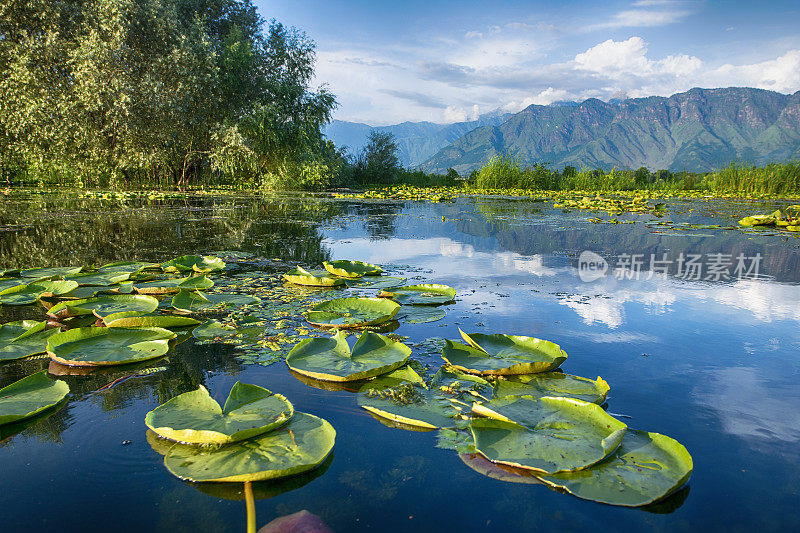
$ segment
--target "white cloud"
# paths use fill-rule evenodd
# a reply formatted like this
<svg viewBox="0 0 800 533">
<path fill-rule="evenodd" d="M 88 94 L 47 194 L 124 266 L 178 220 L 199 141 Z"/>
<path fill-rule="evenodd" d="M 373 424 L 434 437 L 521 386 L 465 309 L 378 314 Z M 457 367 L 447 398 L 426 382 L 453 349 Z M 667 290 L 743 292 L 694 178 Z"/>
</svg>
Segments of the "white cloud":
<svg viewBox="0 0 800 533">
<path fill-rule="evenodd" d="M 506 104 L 502 107 L 504 111 L 513 112 L 517 112 L 531 105 L 548 105 L 554 102 L 568 99 L 570 95 L 568 91 L 561 89 L 557 89 L 549 87 L 533 96 L 526 97 L 520 101 L 512 101 Z"/>
<path fill-rule="evenodd" d="M 774 59 L 747 65 L 738 65 L 726 64 L 708 72 L 705 76 L 710 86 L 745 85 L 782 92 L 794 92 L 800 89 L 800 50 L 793 49 Z"/>
</svg>

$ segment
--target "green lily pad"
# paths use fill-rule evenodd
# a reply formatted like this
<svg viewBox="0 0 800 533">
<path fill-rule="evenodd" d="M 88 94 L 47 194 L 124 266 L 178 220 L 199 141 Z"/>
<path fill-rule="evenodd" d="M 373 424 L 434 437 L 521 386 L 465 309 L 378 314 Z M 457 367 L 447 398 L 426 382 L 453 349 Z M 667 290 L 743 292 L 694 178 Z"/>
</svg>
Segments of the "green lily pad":
<svg viewBox="0 0 800 533">
<path fill-rule="evenodd" d="M 77 282 L 71 281 L 52 281 L 44 280 L 16 286 L 0 291 L 0 303 L 7 305 L 25 305 L 34 303 L 43 297 L 52 295 L 57 296 L 66 294 L 78 287 Z"/>
<path fill-rule="evenodd" d="M 46 329 L 46 321 L 38 321 L 24 320 L 0 325 L 0 361 L 5 361 L 19 359 L 44 352 L 47 343 L 47 339 L 58 331 L 56 328 Z"/>
<path fill-rule="evenodd" d="M 378 297 L 390 298 L 404 305 L 438 305 L 450 302 L 454 299 L 456 293 L 455 289 L 443 284 L 419 284 L 417 285 L 410 285 L 394 288 L 390 290 L 383 290 L 378 293 Z"/>
<path fill-rule="evenodd" d="M 379 275 L 383 272 L 382 268 L 376 265 L 358 261 L 340 260 L 328 262 L 323 262 L 324 268 L 329 272 L 334 275 L 346 278 L 359 278 L 365 275 Z"/>
<path fill-rule="evenodd" d="M 378 416 L 406 425 L 429 429 L 452 427 L 469 415 L 469 403 L 474 399 L 474 395 L 483 392 L 491 396 L 491 387 L 484 379 L 454 370 L 442 368 L 427 384 L 413 369 L 407 366 L 368 382 L 359 390 L 358 402 L 361 407 Z"/>
<path fill-rule="evenodd" d="M 442 308 L 426 306 L 411 306 L 403 305 L 396 316 L 396 319 L 404 321 L 406 323 L 412 324 L 434 322 L 440 320 L 446 316 L 446 311 Z"/>
<path fill-rule="evenodd" d="M 522 484 L 542 484 L 541 478 L 531 471 L 526 469 L 516 468 L 504 464 L 494 463 L 486 459 L 483 455 L 476 453 L 460 453 L 459 457 L 468 467 L 477 472 L 488 477 L 501 481 Z"/>
<path fill-rule="evenodd" d="M 745 227 L 762 226 L 768 226 L 776 224 L 777 217 L 773 214 L 774 215 L 755 215 L 746 217 L 742 219 L 738 222 L 741 226 Z"/>
<path fill-rule="evenodd" d="M 552 487 L 563 490 L 580 498 L 614 505 L 635 507 L 646 505 L 664 498 L 676 491 L 688 481 L 693 471 L 693 460 L 686 448 L 673 438 L 656 433 L 629 429 L 615 452 L 606 459 L 584 470 L 541 477 L 542 482 Z"/>
<path fill-rule="evenodd" d="M 201 445 L 208 444 L 223 445 L 247 439 L 278 428 L 292 418 L 294 411 L 292 404 L 283 396 L 256 385 L 241 383 L 237 381 L 233 386 L 223 408 L 211 397 L 206 388 L 201 385 L 197 390 L 178 395 L 146 414 L 145 424 L 160 437 L 183 443 Z"/>
<path fill-rule="evenodd" d="M 82 267 L 48 267 L 44 268 L 35 268 L 22 270 L 20 273 L 21 276 L 27 278 L 42 278 L 65 277 L 71 275 L 77 274 L 82 271 Z"/>
<path fill-rule="evenodd" d="M 29 278 L 6 278 L 4 279 L 0 279 L 0 292 L 1 292 L 14 287 L 26 285 L 32 282 Z"/>
<path fill-rule="evenodd" d="M 306 413 L 296 412 L 289 422 L 269 433 L 219 448 L 214 448 L 177 444 L 171 448 L 165 457 L 165 465 L 171 473 L 181 479 L 199 482 L 219 481 L 232 482 L 259 481 L 274 479 L 295 475 L 311 470 L 323 463 L 333 449 L 336 433 L 333 427 L 325 420 Z"/>
<path fill-rule="evenodd" d="M 103 294 L 130 294 L 134 292 L 133 283 L 131 281 L 110 285 L 86 286 L 80 286 L 70 291 L 69 296 L 79 299 L 88 299 Z"/>
<path fill-rule="evenodd" d="M 289 368 L 301 374 L 317 379 L 328 381 L 353 381 L 369 378 L 390 372 L 406 363 L 411 352 L 410 348 L 381 334 L 370 332 L 364 332 L 351 349 L 346 340 L 347 333 L 338 332 L 331 338 L 312 338 L 304 339 L 292 348 L 287 357 L 286 361 Z"/>
<path fill-rule="evenodd" d="M 610 388 L 605 380 L 599 377 L 594 381 L 590 379 L 557 372 L 544 372 L 546 373 L 516 375 L 507 377 L 496 382 L 494 388 L 494 397 L 515 396 L 527 396 L 540 397 L 547 396 L 575 398 L 592 403 L 602 404 L 605 400 Z"/>
<path fill-rule="evenodd" d="M 166 262 L 161 265 L 165 272 L 187 272 L 192 271 L 202 273 L 206 273 L 225 269 L 225 262 L 218 257 L 210 256 L 184 255 Z"/>
<path fill-rule="evenodd" d="M 186 313 L 196 313 L 216 309 L 258 304 L 262 301 L 259 298 L 247 295 L 223 293 L 212 294 L 185 290 L 182 290 L 174 296 L 171 302 L 172 307 L 178 311 Z"/>
<path fill-rule="evenodd" d="M 283 278 L 290 282 L 298 285 L 309 286 L 326 287 L 343 286 L 345 283 L 343 279 L 332 276 L 326 271 L 309 271 L 299 266 L 282 275 Z"/>
<path fill-rule="evenodd" d="M 346 283 L 350 286 L 361 289 L 382 289 L 398 287 L 404 285 L 407 279 L 403 277 L 383 276 L 376 278 L 372 277 L 368 278 L 351 278 L 345 279 Z"/>
<path fill-rule="evenodd" d="M 122 328 L 84 327 L 57 333 L 49 338 L 46 351 L 55 362 L 71 366 L 101 366 L 125 364 L 145 361 L 163 356 L 169 349 L 168 341 L 176 336 L 174 332 L 161 328 Z"/>
<path fill-rule="evenodd" d="M 354 328 L 382 324 L 392 319 L 400 309 L 400 305 L 393 301 L 379 298 L 368 298 L 348 297 L 321 302 L 304 314 L 308 322 L 321 327 Z"/>
<path fill-rule="evenodd" d="M 99 318 L 122 312 L 132 312 L 140 314 L 152 313 L 158 306 L 158 300 L 152 296 L 140 295 L 107 295 L 87 299 L 63 301 L 50 308 L 47 314 L 57 318 L 63 318 L 93 314 Z"/>
<path fill-rule="evenodd" d="M 97 268 L 98 272 L 103 273 L 126 273 L 130 275 L 137 273 L 146 268 L 156 268 L 160 266 L 160 264 L 135 261 L 120 261 L 106 264 Z"/>
<path fill-rule="evenodd" d="M 163 328 L 178 328 L 200 324 L 199 320 L 189 317 L 172 315 L 142 314 L 135 311 L 113 313 L 102 318 L 107 327 L 126 327 L 131 328 L 144 327 L 148 328 L 152 327 Z"/>
<path fill-rule="evenodd" d="M 199 340 L 206 340 L 234 335 L 239 331 L 235 327 L 223 324 L 216 320 L 209 320 L 194 328 L 192 333 L 195 338 Z"/>
<path fill-rule="evenodd" d="M 462 337 L 468 344 L 464 344 L 446 340 L 442 352 L 442 358 L 453 366 L 463 371 L 483 375 L 507 375 L 537 373 L 554 370 L 567 358 L 567 354 L 556 343 L 532 337 L 497 334 L 490 335 L 475 333 L 469 335 L 458 329 Z"/>
<path fill-rule="evenodd" d="M 67 395 L 70 390 L 66 382 L 59 380 L 52 381 L 46 375 L 44 370 L 15 382 L 0 390 L 0 425 L 16 422 L 33 416 L 60 403 Z"/>
<path fill-rule="evenodd" d="M 80 286 L 95 287 L 100 287 L 113 285 L 127 280 L 130 276 L 130 274 L 126 272 L 110 272 L 106 273 L 94 272 L 92 273 L 81 273 L 65 276 L 65 279 L 76 281 Z"/>
<path fill-rule="evenodd" d="M 609 415 L 596 404 L 570 398 L 556 397 L 533 398 L 529 396 L 498 398 L 484 404 L 474 404 L 472 410 L 477 414 L 492 417 L 488 419 L 473 419 L 470 425 L 475 441 L 477 451 L 492 461 L 547 474 L 583 469 L 604 459 L 617 448 L 625 433 L 627 426 Z"/>
<path fill-rule="evenodd" d="M 183 278 L 166 279 L 134 284 L 137 292 L 144 294 L 163 294 L 176 293 L 182 290 L 206 290 L 214 286 L 214 281 L 204 275 L 198 276 L 191 276 Z"/>
</svg>

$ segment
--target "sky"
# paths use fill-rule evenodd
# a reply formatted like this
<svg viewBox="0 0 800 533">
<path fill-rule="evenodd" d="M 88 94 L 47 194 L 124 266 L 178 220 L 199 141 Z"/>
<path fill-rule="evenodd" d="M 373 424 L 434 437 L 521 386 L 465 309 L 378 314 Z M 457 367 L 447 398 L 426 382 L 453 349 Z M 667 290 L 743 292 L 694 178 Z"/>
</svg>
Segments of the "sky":
<svg viewBox="0 0 800 533">
<path fill-rule="evenodd" d="M 447 123 L 469 120 L 491 111 L 516 112 L 532 104 L 546 105 L 554 102 L 669 95 L 696 87 L 750 86 L 792 94 L 800 89 L 800 2 L 682 0 L 584 1 L 538 2 L 530 1 L 342 0 L 338 1 L 254 0 L 262 16 L 302 30 L 317 44 L 316 84 L 326 83 L 338 99 L 335 119 L 382 125 L 411 121 Z"/>
</svg>

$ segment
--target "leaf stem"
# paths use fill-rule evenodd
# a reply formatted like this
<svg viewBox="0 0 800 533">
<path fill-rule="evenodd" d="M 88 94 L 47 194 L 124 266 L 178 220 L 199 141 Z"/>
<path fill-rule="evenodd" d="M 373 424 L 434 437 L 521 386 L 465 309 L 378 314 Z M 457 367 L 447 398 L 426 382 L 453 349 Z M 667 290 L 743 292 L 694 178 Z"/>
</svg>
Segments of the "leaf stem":
<svg viewBox="0 0 800 533">
<path fill-rule="evenodd" d="M 254 499 L 251 481 L 245 481 L 244 486 L 247 514 L 247 533 L 256 533 L 256 517 Z"/>
</svg>

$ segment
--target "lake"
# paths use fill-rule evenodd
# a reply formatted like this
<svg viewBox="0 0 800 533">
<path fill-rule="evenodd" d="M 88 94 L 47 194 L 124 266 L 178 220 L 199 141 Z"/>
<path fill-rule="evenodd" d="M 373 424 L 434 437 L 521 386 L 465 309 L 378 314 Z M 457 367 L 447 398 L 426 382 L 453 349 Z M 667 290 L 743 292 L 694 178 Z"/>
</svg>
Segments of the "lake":
<svg viewBox="0 0 800 533">
<path fill-rule="evenodd" d="M 785 530 L 800 523 L 797 480 L 800 475 L 800 240 L 789 234 L 733 228 L 739 218 L 789 205 L 783 201 L 668 200 L 665 214 L 621 214 L 618 224 L 594 223 L 595 212 L 553 209 L 553 202 L 513 198 L 460 198 L 444 203 L 344 199 L 321 195 L 85 195 L 11 191 L 0 200 L 0 267 L 98 265 L 121 260 L 163 261 L 186 253 L 220 255 L 229 265 L 213 276 L 220 286 L 255 294 L 264 300 L 256 315 L 291 338 L 302 338 L 305 325 L 297 313 L 315 300 L 370 290 L 317 291 L 286 286 L 278 276 L 296 265 L 318 268 L 325 259 L 355 259 L 381 264 L 390 275 L 452 286 L 458 294 L 441 321 L 402 325 L 395 330 L 412 349 L 412 358 L 433 372 L 442 364 L 439 339 L 458 339 L 458 330 L 535 336 L 558 343 L 569 356 L 561 368 L 573 375 L 605 378 L 611 388 L 606 408 L 631 427 L 666 434 L 682 442 L 693 456 L 694 472 L 688 484 L 668 499 L 644 508 L 614 507 L 555 492 L 542 485 L 501 481 L 476 471 L 477 463 L 437 444 L 437 431 L 418 432 L 390 427 L 360 408 L 352 390 L 325 390 L 292 375 L 283 361 L 269 362 L 292 344 L 248 350 L 231 343 L 182 341 L 162 359 L 144 366 L 157 369 L 100 389 L 132 372 L 114 368 L 77 376 L 59 370 L 73 392 L 64 408 L 11 436 L 0 434 L 0 530 L 11 531 L 243 531 L 246 505 L 237 489 L 183 482 L 169 474 L 144 425 L 145 414 L 172 397 L 203 385 L 221 402 L 236 381 L 260 385 L 289 397 L 296 409 L 328 419 L 337 432 L 334 454 L 314 473 L 256 487 L 258 525 L 304 508 L 322 517 L 334 531 L 435 531 L 586 530 L 600 525 L 607 530 Z M 0 387 L 51 365 L 42 357 L 0 365 Z M 41 307 L 3 307 L 0 322 L 44 316 Z"/>
</svg>

